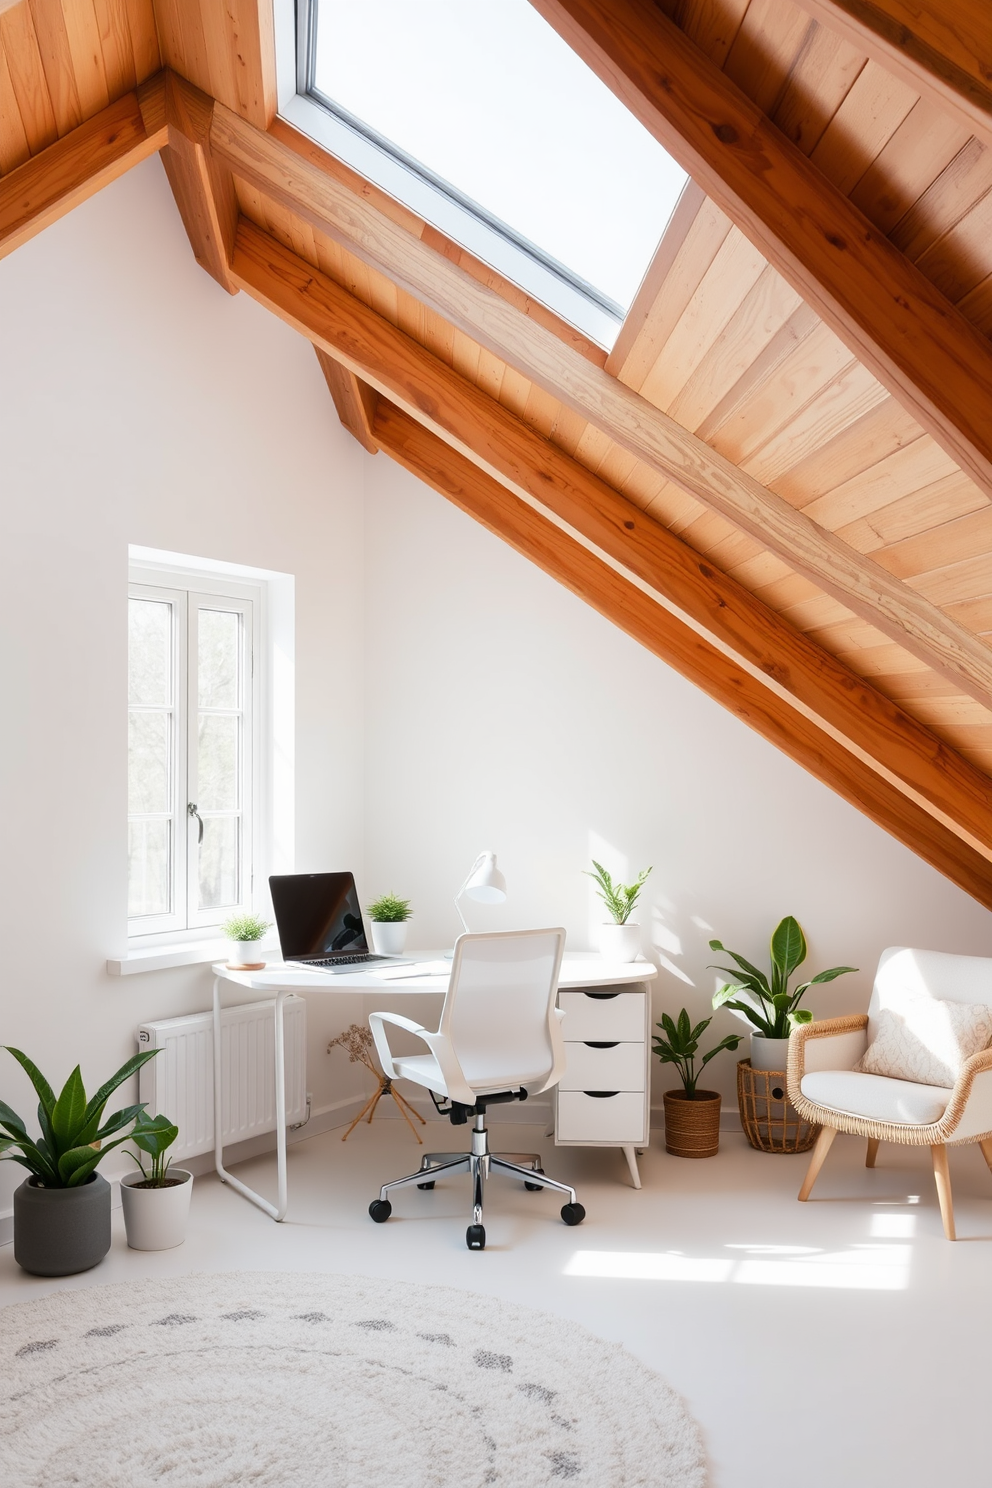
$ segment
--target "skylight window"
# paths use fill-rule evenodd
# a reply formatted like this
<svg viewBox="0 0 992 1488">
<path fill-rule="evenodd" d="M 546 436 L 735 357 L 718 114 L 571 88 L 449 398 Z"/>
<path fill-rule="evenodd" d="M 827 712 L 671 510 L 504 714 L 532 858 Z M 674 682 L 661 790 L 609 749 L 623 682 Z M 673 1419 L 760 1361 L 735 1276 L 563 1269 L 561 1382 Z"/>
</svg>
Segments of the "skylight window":
<svg viewBox="0 0 992 1488">
<path fill-rule="evenodd" d="M 638 287 L 686 179 L 685 173 L 525 0 L 311 0 L 310 16 L 301 15 L 300 91 L 319 103 L 340 131 L 329 147 L 348 158 L 350 133 L 351 162 L 452 237 L 605 344 L 609 344 Z"/>
</svg>

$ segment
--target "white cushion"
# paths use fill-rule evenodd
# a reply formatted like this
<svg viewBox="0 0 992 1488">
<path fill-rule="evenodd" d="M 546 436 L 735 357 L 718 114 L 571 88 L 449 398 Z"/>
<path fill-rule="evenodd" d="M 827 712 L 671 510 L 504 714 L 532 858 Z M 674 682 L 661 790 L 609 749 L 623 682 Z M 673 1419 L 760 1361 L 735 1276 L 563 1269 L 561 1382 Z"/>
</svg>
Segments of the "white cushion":
<svg viewBox="0 0 992 1488">
<path fill-rule="evenodd" d="M 852 1071 L 833 1070 L 808 1073 L 801 1081 L 801 1092 L 808 1100 L 827 1109 L 872 1120 L 907 1125 L 927 1125 L 941 1120 L 951 1095 L 947 1088 Z"/>
<path fill-rule="evenodd" d="M 549 1070 L 526 1072 L 509 1080 L 504 1071 L 488 1067 L 483 1056 L 465 1061 L 462 1067 L 467 1083 L 472 1090 L 480 1093 L 500 1091 L 521 1086 L 536 1087 L 548 1078 Z M 393 1063 L 398 1077 L 406 1078 L 443 1096 L 448 1091 L 441 1069 L 432 1053 L 394 1057 Z"/>
<path fill-rule="evenodd" d="M 976 1003 L 940 1000 L 932 997 L 904 995 L 887 1006 L 879 1007 L 872 1018 L 872 1039 L 855 1069 L 864 1073 L 950 1088 L 957 1082 L 964 1061 L 987 1047 L 992 1039 L 992 1011 L 986 1006 Z"/>
</svg>

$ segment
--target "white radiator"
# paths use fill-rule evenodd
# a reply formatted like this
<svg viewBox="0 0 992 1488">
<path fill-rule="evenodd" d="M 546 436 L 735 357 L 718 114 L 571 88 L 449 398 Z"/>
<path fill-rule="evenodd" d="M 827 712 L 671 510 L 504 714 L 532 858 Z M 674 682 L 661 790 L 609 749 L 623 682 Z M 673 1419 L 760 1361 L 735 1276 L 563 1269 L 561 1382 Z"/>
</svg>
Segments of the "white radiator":
<svg viewBox="0 0 992 1488">
<path fill-rule="evenodd" d="M 214 1149 L 213 1057 L 212 1013 L 206 1012 L 141 1024 L 138 1030 L 139 1047 L 163 1050 L 156 1058 L 147 1062 L 139 1071 L 139 1096 L 152 1116 L 162 1112 L 179 1126 L 179 1137 L 171 1150 L 176 1159 L 185 1159 Z M 274 1000 L 224 1008 L 221 1014 L 224 1104 L 223 1111 L 223 1139 L 227 1145 L 275 1130 Z M 284 1003 L 287 1122 L 292 1125 L 306 1119 L 306 1006 L 304 998 L 290 995 Z"/>
</svg>

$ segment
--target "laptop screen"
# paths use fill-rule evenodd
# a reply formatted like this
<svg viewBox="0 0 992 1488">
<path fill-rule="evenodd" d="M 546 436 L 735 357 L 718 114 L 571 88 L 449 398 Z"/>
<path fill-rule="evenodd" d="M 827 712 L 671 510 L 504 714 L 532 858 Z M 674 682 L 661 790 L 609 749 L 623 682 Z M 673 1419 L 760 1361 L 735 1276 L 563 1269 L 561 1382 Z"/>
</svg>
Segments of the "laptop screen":
<svg viewBox="0 0 992 1488">
<path fill-rule="evenodd" d="M 368 946 L 353 874 L 349 872 L 320 873 L 270 876 L 269 881 L 283 960 L 296 960 L 368 952 Z"/>
</svg>

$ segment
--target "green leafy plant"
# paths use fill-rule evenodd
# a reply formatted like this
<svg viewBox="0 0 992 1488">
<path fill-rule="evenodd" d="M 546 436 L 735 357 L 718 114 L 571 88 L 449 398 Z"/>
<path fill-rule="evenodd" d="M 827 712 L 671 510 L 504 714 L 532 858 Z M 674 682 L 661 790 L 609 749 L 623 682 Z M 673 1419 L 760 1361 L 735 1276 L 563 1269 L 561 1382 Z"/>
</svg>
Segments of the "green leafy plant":
<svg viewBox="0 0 992 1488">
<path fill-rule="evenodd" d="M 642 872 L 634 884 L 628 885 L 614 882 L 608 871 L 597 861 L 593 860 L 594 872 L 585 871 L 596 883 L 598 892 L 614 922 L 619 925 L 627 922 L 635 906 L 641 889 L 652 871 L 650 867 Z"/>
<path fill-rule="evenodd" d="M 813 1021 L 812 1012 L 798 1005 L 809 987 L 829 982 L 840 976 L 858 970 L 849 966 L 839 966 L 819 973 L 790 992 L 789 982 L 793 974 L 806 959 L 808 949 L 803 930 L 794 917 L 788 916 L 781 921 L 772 934 L 770 944 L 771 975 L 770 979 L 743 957 L 729 950 L 718 940 L 709 941 L 710 949 L 730 956 L 737 967 L 713 967 L 736 979 L 724 985 L 713 996 L 713 1009 L 725 1006 L 747 1018 L 759 1034 L 768 1038 L 787 1038 L 793 1028 Z"/>
<path fill-rule="evenodd" d="M 103 1111 L 112 1092 L 160 1050 L 146 1050 L 132 1057 L 88 1101 L 78 1066 L 72 1071 L 58 1098 L 41 1072 L 23 1052 L 11 1046 L 4 1046 L 26 1072 L 39 1098 L 38 1120 L 42 1135 L 36 1140 L 30 1137 L 20 1116 L 0 1100 L 0 1158 L 21 1164 L 46 1188 L 76 1187 L 87 1180 L 108 1151 L 128 1140 L 128 1133 L 109 1143 L 106 1139 L 128 1127 L 145 1109 L 143 1103 L 125 1107 L 104 1120 Z"/>
<path fill-rule="evenodd" d="M 383 923 L 404 923 L 411 917 L 410 899 L 402 899 L 391 893 L 383 894 L 366 907 L 372 922 Z"/>
<path fill-rule="evenodd" d="M 700 1058 L 698 1071 L 695 1064 L 700 1038 L 712 1021 L 711 1017 L 692 1027 L 687 1010 L 683 1007 L 675 1021 L 667 1014 L 662 1014 L 662 1021 L 655 1026 L 662 1030 L 662 1035 L 655 1035 L 653 1050 L 662 1063 L 675 1064 L 687 1096 L 691 1098 L 695 1095 L 697 1081 L 707 1063 L 723 1050 L 736 1050 L 744 1035 L 729 1035 Z"/>
<path fill-rule="evenodd" d="M 167 1150 L 177 1138 L 180 1129 L 161 1113 L 153 1118 L 142 1113 L 129 1135 L 135 1146 L 150 1157 L 150 1165 L 146 1168 L 141 1156 L 132 1152 L 127 1153 L 140 1167 L 146 1187 L 166 1187 L 172 1159 L 166 1157 Z"/>
<path fill-rule="evenodd" d="M 222 932 L 228 940 L 241 942 L 252 942 L 262 939 L 270 927 L 271 923 L 254 914 L 240 913 L 231 916 L 221 925 Z"/>
</svg>

